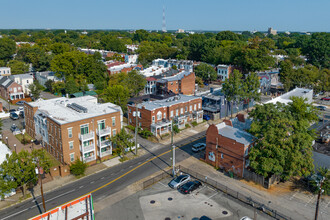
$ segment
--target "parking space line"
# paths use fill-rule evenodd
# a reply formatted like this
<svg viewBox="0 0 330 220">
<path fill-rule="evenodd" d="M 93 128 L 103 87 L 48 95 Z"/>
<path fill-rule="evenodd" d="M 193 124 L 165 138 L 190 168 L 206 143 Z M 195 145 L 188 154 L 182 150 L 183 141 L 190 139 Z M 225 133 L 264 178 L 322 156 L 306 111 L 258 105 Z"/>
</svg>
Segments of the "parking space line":
<svg viewBox="0 0 330 220">
<path fill-rule="evenodd" d="M 205 184 L 202 188 L 197 191 L 198 193 L 205 188 L 206 188 Z"/>
<path fill-rule="evenodd" d="M 167 188 L 167 185 L 166 185 L 161 182 L 159 182 L 160 184 Z"/>
<path fill-rule="evenodd" d="M 291 196 L 289 200 L 292 200 L 295 196 L 297 193 L 298 192 L 295 193 Z"/>
<path fill-rule="evenodd" d="M 219 192 L 216 192 L 216 193 L 209 197 L 208 198 L 206 201 L 217 195 Z"/>
<path fill-rule="evenodd" d="M 310 199 L 305 205 L 306 206 L 316 197 L 314 196 L 313 195 Z"/>
</svg>

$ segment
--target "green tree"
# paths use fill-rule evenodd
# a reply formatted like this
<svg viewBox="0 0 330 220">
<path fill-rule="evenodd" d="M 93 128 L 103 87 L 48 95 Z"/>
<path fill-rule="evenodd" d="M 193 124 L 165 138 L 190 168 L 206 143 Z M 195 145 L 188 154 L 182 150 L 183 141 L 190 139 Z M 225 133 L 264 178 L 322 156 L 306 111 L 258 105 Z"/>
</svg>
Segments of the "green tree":
<svg viewBox="0 0 330 220">
<path fill-rule="evenodd" d="M 65 83 L 63 82 L 54 82 L 52 85 L 52 90 L 53 92 L 58 94 L 64 92 L 65 87 Z"/>
<path fill-rule="evenodd" d="M 223 32 L 219 32 L 216 36 L 216 38 L 218 41 L 227 40 L 233 41 L 237 41 L 239 40 L 239 36 L 233 32 L 229 31 L 221 31 Z"/>
<path fill-rule="evenodd" d="M 242 86 L 243 88 L 242 81 L 242 75 L 238 70 L 234 70 L 230 77 L 226 79 L 223 85 L 222 86 L 222 92 L 224 93 L 226 100 L 227 104 L 229 101 L 231 104 L 231 116 L 232 118 L 233 110 L 233 102 L 239 100 L 242 94 Z M 228 107 L 226 107 L 226 117 L 227 115 L 227 111 Z"/>
<path fill-rule="evenodd" d="M 78 92 L 79 92 L 79 86 L 76 81 L 72 78 L 68 78 L 70 79 L 66 80 L 65 85 L 65 92 L 68 94 L 72 94 Z"/>
<path fill-rule="evenodd" d="M 144 76 L 135 70 L 131 70 L 133 71 L 128 72 L 127 77 L 124 82 L 124 83 L 128 89 L 129 88 L 131 96 L 138 96 L 139 92 L 144 89 L 146 82 L 146 80 Z"/>
<path fill-rule="evenodd" d="M 12 56 L 15 52 L 16 50 L 16 46 L 15 41 L 12 40 L 8 38 L 0 38 L 0 60 L 3 60 L 8 61 Z"/>
<path fill-rule="evenodd" d="M 243 83 L 241 92 L 242 92 L 241 96 L 246 100 L 247 98 L 248 102 L 248 107 L 250 106 L 250 102 L 252 98 L 255 101 L 259 101 L 260 99 L 260 95 L 259 91 L 260 87 L 260 81 L 258 76 L 256 73 L 252 73 L 248 75 Z"/>
<path fill-rule="evenodd" d="M 84 175 L 85 172 L 88 165 L 85 162 L 81 161 L 78 157 L 72 164 L 71 162 L 70 168 L 70 172 L 74 175 L 79 177 Z"/>
<path fill-rule="evenodd" d="M 35 100 L 39 99 L 40 97 L 40 96 L 42 89 L 40 85 L 37 81 L 34 81 L 34 83 L 29 85 L 28 88 L 34 99 Z"/>
<path fill-rule="evenodd" d="M 28 184 L 34 184 L 38 181 L 38 176 L 35 171 L 38 162 L 39 166 L 43 168 L 44 172 L 48 173 L 51 165 L 50 158 L 46 155 L 44 151 L 40 149 L 41 150 L 33 150 L 32 153 L 24 150 L 18 153 L 14 151 L 11 155 L 7 154 L 6 159 L 0 166 L 0 174 L 1 178 L 0 185 L 0 193 L 3 198 L 4 193 L 8 193 L 12 189 L 21 188 L 24 196 Z"/>
<path fill-rule="evenodd" d="M 117 85 L 111 86 L 109 85 L 105 90 L 104 94 L 104 98 L 106 102 L 110 102 L 114 104 L 118 105 L 123 109 L 121 110 L 126 111 L 127 107 L 127 103 L 130 96 L 130 92 L 128 88 L 121 85 Z"/>
<path fill-rule="evenodd" d="M 199 77 L 197 76 L 196 75 L 195 82 L 198 84 L 199 88 L 203 88 L 204 86 L 203 80 Z"/>
<path fill-rule="evenodd" d="M 292 102 L 286 106 L 280 103 L 272 104 L 257 105 L 255 109 L 251 111 L 249 116 L 254 119 L 249 132 L 259 139 L 249 153 L 250 167 L 258 174 L 268 177 L 274 174 L 281 175 L 282 179 L 286 180 L 293 176 L 306 176 L 310 174 L 314 168 L 312 156 L 312 142 L 315 138 L 315 134 L 313 130 L 308 129 L 310 125 L 316 118 L 316 112 L 313 106 L 306 103 L 304 99 L 300 98 L 294 98 Z"/>
<path fill-rule="evenodd" d="M 317 178 L 312 180 L 312 182 L 311 182 L 314 187 L 315 191 L 315 193 L 318 193 L 320 189 L 320 185 L 321 181 L 323 181 L 322 186 L 322 190 L 324 190 L 323 194 L 324 193 L 326 195 L 330 195 L 330 169 L 329 169 L 326 167 L 319 167 L 317 171 Z"/>
<path fill-rule="evenodd" d="M 306 47 L 304 48 L 303 49 L 308 59 L 308 62 L 318 67 L 330 68 L 330 33 L 326 33 L 322 32 L 324 33 L 313 33 L 311 39 L 308 43 Z"/>
<path fill-rule="evenodd" d="M 53 87 L 54 81 L 50 79 L 45 82 L 45 86 L 48 91 L 53 92 Z"/>
<path fill-rule="evenodd" d="M 11 68 L 11 71 L 13 75 L 26 73 L 27 72 L 29 71 L 29 65 L 28 65 L 25 63 L 21 61 L 15 60 L 10 60 L 7 65 L 7 66 Z"/>
<path fill-rule="evenodd" d="M 69 44 L 65 43 L 55 43 L 51 45 L 50 46 L 50 50 L 51 50 L 53 54 L 58 55 L 56 54 L 61 54 L 65 52 L 70 52 L 71 50 L 71 46 Z"/>
<path fill-rule="evenodd" d="M 217 78 L 217 73 L 214 68 L 210 65 L 205 63 L 201 63 L 200 65 L 196 66 L 195 71 L 196 76 L 200 77 L 204 81 L 210 82 L 216 80 Z"/>
<path fill-rule="evenodd" d="M 110 140 L 112 143 L 114 148 L 120 149 L 120 154 L 122 157 L 125 153 L 126 154 L 125 148 L 130 148 L 134 146 L 135 144 L 135 143 L 131 141 L 133 137 L 131 134 L 127 133 L 125 129 L 123 129 L 116 135 L 111 137 Z"/>
</svg>

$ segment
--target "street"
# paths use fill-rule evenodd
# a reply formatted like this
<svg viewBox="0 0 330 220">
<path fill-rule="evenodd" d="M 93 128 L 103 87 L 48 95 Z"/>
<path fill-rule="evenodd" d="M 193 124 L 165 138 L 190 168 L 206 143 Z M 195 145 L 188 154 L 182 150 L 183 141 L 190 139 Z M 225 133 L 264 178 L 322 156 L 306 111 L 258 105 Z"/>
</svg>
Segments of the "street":
<svg viewBox="0 0 330 220">
<path fill-rule="evenodd" d="M 92 191 L 93 197 L 96 202 L 123 189 L 127 186 L 156 172 L 171 165 L 171 153 L 170 147 L 167 146 L 154 151 L 150 151 L 141 157 L 134 159 L 102 171 L 93 175 L 80 179 L 53 191 L 45 194 L 46 209 L 48 210 Z M 25 219 L 30 218 L 42 212 L 42 207 L 41 198 L 37 197 L 0 211 L 1 219 Z M 176 146 L 183 145 L 180 150 L 176 150 L 176 161 L 179 162 L 191 156 L 192 155 L 191 146 L 196 142 L 202 141 L 206 142 L 203 136 L 206 132 L 203 132 L 176 143 Z M 197 139 L 202 137 L 202 139 L 189 143 L 193 140 Z"/>
</svg>

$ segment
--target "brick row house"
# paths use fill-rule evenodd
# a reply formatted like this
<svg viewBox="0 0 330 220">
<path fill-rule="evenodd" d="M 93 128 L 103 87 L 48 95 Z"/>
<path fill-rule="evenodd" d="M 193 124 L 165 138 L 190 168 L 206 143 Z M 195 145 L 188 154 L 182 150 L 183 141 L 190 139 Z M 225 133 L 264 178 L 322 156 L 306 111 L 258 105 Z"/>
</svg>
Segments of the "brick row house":
<svg viewBox="0 0 330 220">
<path fill-rule="evenodd" d="M 133 104 L 128 105 L 128 124 L 135 126 L 136 121 L 136 117 L 138 117 L 139 127 L 150 130 L 155 136 L 164 134 L 169 132 L 171 129 L 172 119 L 174 125 L 178 125 L 179 129 L 184 128 L 186 123 L 195 121 L 198 123 L 203 121 L 202 98 L 200 97 L 182 95 L 179 95 L 165 99 L 154 101 L 143 102 L 137 105 Z M 136 113 L 136 108 L 138 108 L 138 113 Z"/>
<path fill-rule="evenodd" d="M 90 96 L 85 96 L 81 97 L 68 99 L 64 97 L 27 103 L 25 103 L 25 114 L 26 132 L 34 138 L 40 140 L 43 147 L 58 160 L 63 164 L 69 164 L 78 158 L 90 164 L 95 163 L 97 159 L 106 159 L 110 157 L 112 153 L 112 146 L 109 138 L 120 132 L 122 128 L 122 111 L 120 107 L 111 103 L 97 103 L 97 98 Z"/>
<path fill-rule="evenodd" d="M 211 165 L 228 171 L 232 171 L 236 175 L 243 178 L 243 173 L 245 168 L 247 168 L 249 164 L 248 155 L 251 148 L 254 144 L 256 140 L 254 136 L 244 131 L 243 128 L 247 128 L 244 124 L 236 120 L 238 125 L 233 127 L 233 122 L 229 120 L 225 120 L 225 121 L 216 125 L 214 124 L 210 125 L 206 133 L 206 142 L 205 161 Z M 243 121 L 244 119 L 240 118 L 237 120 Z"/>
<path fill-rule="evenodd" d="M 25 98 L 23 87 L 11 79 L 5 76 L 0 76 L 0 95 L 4 98 L 11 101 L 16 100 L 20 100 Z"/>
</svg>

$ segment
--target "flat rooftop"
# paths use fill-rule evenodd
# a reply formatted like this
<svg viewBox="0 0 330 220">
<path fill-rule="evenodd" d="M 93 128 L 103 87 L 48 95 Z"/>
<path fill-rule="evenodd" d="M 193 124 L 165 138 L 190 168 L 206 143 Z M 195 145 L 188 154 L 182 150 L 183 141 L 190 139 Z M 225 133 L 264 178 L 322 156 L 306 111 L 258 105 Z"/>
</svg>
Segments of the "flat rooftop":
<svg viewBox="0 0 330 220">
<path fill-rule="evenodd" d="M 236 141 L 244 145 L 245 146 L 253 143 L 256 138 L 252 135 L 244 131 L 225 124 L 224 122 L 221 123 L 216 125 L 216 126 L 218 129 L 219 134 L 223 136 Z"/>
<path fill-rule="evenodd" d="M 198 99 L 201 99 L 201 97 L 192 96 L 182 95 L 178 95 L 166 99 L 154 101 L 144 102 L 138 104 L 138 108 L 142 108 L 142 106 L 146 107 L 144 108 L 151 111 L 157 109 L 161 107 L 168 107 L 179 103 L 183 103 Z"/>
<path fill-rule="evenodd" d="M 286 93 L 271 100 L 266 102 L 265 104 L 271 103 L 275 104 L 278 102 L 285 104 L 292 102 L 290 98 L 291 97 L 295 96 L 296 97 L 301 97 L 308 98 L 307 95 L 308 93 L 312 99 L 313 91 L 314 90 L 310 89 L 296 88 Z M 306 101 L 310 103 L 313 100 L 308 100 Z"/>
<path fill-rule="evenodd" d="M 84 119 L 91 118 L 116 112 L 122 112 L 121 108 L 115 104 L 109 103 L 97 103 L 97 98 L 92 96 L 85 96 L 81 97 L 73 98 L 68 98 L 64 97 L 46 100 L 42 100 L 34 102 L 26 103 L 33 107 L 38 107 L 38 110 L 36 114 L 42 113 L 46 115 L 53 120 L 59 124 L 64 124 L 82 120 Z M 69 107 L 73 103 L 77 104 L 82 107 L 87 111 L 85 112 L 80 112 L 73 109 Z"/>
</svg>

